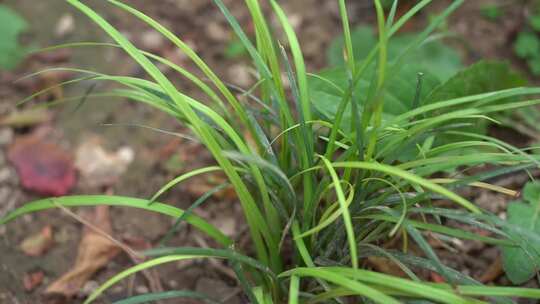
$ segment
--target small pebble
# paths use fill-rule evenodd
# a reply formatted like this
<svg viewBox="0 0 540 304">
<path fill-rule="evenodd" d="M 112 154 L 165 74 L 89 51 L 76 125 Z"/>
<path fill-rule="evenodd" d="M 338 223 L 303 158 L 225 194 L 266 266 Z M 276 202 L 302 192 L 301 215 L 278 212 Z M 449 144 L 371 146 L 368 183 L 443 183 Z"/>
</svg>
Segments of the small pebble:
<svg viewBox="0 0 540 304">
<path fill-rule="evenodd" d="M 227 30 L 219 23 L 214 21 L 207 24 L 205 31 L 208 37 L 215 41 L 225 42 L 229 40 L 229 34 Z"/>
<path fill-rule="evenodd" d="M 0 169 L 0 184 L 11 184 L 13 185 L 17 184 L 17 178 L 15 174 L 10 168 L 6 167 Z"/>
<path fill-rule="evenodd" d="M 228 73 L 228 75 L 232 82 L 237 85 L 244 88 L 248 88 L 252 83 L 252 78 L 248 66 L 240 64 L 236 64 L 229 68 Z"/>
<path fill-rule="evenodd" d="M 1 169 L 0 170 L 0 184 L 3 184 L 8 182 L 10 178 L 11 174 L 9 168 L 5 167 Z"/>
<path fill-rule="evenodd" d="M 26 214 L 22 216 L 22 218 L 24 222 L 29 224 L 33 222 L 34 221 L 34 217 L 30 214 Z"/>
<path fill-rule="evenodd" d="M 139 294 L 144 294 L 149 293 L 149 289 L 145 286 L 144 286 L 140 285 L 142 286 L 138 286 L 135 288 L 135 292 Z"/>
<path fill-rule="evenodd" d="M 98 282 L 92 280 L 87 282 L 86 282 L 82 289 L 80 290 L 79 294 L 84 297 L 85 297 L 91 294 L 97 289 L 98 289 L 100 285 L 99 284 Z"/>
<path fill-rule="evenodd" d="M 0 146 L 5 146 L 11 143 L 13 139 L 14 135 L 13 130 L 10 128 L 0 128 Z"/>
<path fill-rule="evenodd" d="M 0 186 L 0 204 L 2 204 L 6 202 L 11 194 L 11 190 L 9 187 L 5 186 Z"/>
<path fill-rule="evenodd" d="M 55 33 L 56 37 L 65 37 L 65 36 L 70 34 L 74 31 L 75 27 L 75 22 L 73 16 L 70 14 L 64 14 L 59 20 L 56 26 Z"/>
<path fill-rule="evenodd" d="M 123 286 L 116 286 L 111 289 L 112 293 L 117 294 L 118 294 L 122 293 L 124 289 Z"/>
<path fill-rule="evenodd" d="M 140 41 L 142 48 L 152 52 L 160 52 L 163 48 L 165 41 L 164 37 L 159 33 L 155 31 L 150 30 L 141 34 L 140 39 Z"/>
</svg>

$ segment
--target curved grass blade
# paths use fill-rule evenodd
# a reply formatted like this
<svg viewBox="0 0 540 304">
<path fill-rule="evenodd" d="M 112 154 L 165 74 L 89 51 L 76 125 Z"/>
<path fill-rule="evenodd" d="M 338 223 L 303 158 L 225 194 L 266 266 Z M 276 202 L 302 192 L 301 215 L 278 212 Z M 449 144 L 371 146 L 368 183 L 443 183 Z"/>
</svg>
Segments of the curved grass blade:
<svg viewBox="0 0 540 304">
<path fill-rule="evenodd" d="M 244 210 L 252 238 L 255 244 L 257 253 L 262 260 L 270 263 L 269 257 L 280 258 L 276 255 L 270 255 L 268 251 L 275 251 L 278 247 L 278 242 L 276 239 L 280 236 L 273 236 L 270 229 L 267 229 L 265 220 L 255 202 L 255 200 L 238 174 L 230 162 L 221 155 L 221 149 L 214 135 L 214 132 L 207 126 L 201 120 L 188 102 L 189 98 L 177 91 L 173 84 L 166 77 L 160 70 L 117 30 L 108 22 L 89 7 L 77 0 L 67 0 L 69 4 L 74 6 L 91 19 L 104 30 L 154 79 L 172 99 L 175 105 L 186 117 L 193 127 L 195 133 L 201 137 L 201 139 L 212 153 L 217 162 L 221 166 L 235 188 Z M 279 269 L 278 263 L 274 262 Z"/>
<path fill-rule="evenodd" d="M 221 302 L 212 299 L 206 295 L 201 293 L 192 291 L 184 290 L 180 290 L 178 291 L 169 291 L 156 293 L 152 293 L 135 296 L 122 300 L 114 302 L 113 304 L 143 304 L 157 301 L 164 300 L 179 298 L 186 298 L 200 300 L 207 303 L 212 304 L 220 304 Z"/>
<path fill-rule="evenodd" d="M 217 166 L 210 166 L 191 171 L 185 174 L 179 176 L 170 181 L 164 186 L 157 191 L 150 199 L 148 202 L 149 205 L 153 203 L 156 200 L 164 193 L 173 187 L 186 180 L 192 177 L 202 174 L 219 171 L 222 171 L 222 168 Z"/>
<path fill-rule="evenodd" d="M 480 241 L 488 244 L 506 246 L 512 246 L 515 244 L 510 241 L 480 235 L 459 229 L 457 229 L 441 225 L 421 222 L 408 219 L 404 221 L 409 225 L 410 225 L 416 228 L 441 234 L 463 239 Z M 354 219 L 372 219 L 386 221 L 394 223 L 399 222 L 400 218 L 394 216 L 377 214 L 379 215 L 370 215 L 354 217 Z"/>
<path fill-rule="evenodd" d="M 228 249 L 200 248 L 194 247 L 168 247 L 164 248 L 160 248 L 150 249 L 143 252 L 144 255 L 150 257 L 179 256 L 196 256 L 221 258 L 247 265 L 264 273 L 270 277 L 275 278 L 276 275 L 266 266 L 257 260 L 253 258 L 240 254 L 234 250 Z"/>
<path fill-rule="evenodd" d="M 123 279 L 131 275 L 144 270 L 163 264 L 178 261 L 203 257 L 201 256 L 176 255 L 178 256 L 167 256 L 147 261 L 127 269 L 117 274 L 108 280 L 93 292 L 89 296 L 84 302 L 83 304 L 88 304 L 93 302 L 106 290 Z"/>
<path fill-rule="evenodd" d="M 298 301 L 299 295 L 300 281 L 299 277 L 293 275 L 290 279 L 289 295 L 289 299 L 288 303 L 291 304 L 299 304 L 299 299 Z"/>
<path fill-rule="evenodd" d="M 345 276 L 338 273 L 326 270 L 322 268 L 295 268 L 279 275 L 279 277 L 291 276 L 306 277 L 311 277 L 321 279 L 325 281 L 330 282 L 343 287 L 354 292 L 356 294 L 367 297 L 376 303 L 387 304 L 399 304 L 400 302 L 394 298 L 367 285 L 354 280 L 352 280 Z"/>
<path fill-rule="evenodd" d="M 353 168 L 376 171 L 399 177 L 411 183 L 419 185 L 434 192 L 442 195 L 450 199 L 469 210 L 475 213 L 480 213 L 480 209 L 467 200 L 441 186 L 427 180 L 404 170 L 392 166 L 371 162 L 337 162 L 332 164 L 333 167 L 338 168 Z"/>
<path fill-rule="evenodd" d="M 452 290 L 442 290 L 425 283 L 416 282 L 409 280 L 367 270 L 355 269 L 340 267 L 322 267 L 318 269 L 323 269 L 329 272 L 339 274 L 357 280 L 366 284 L 371 284 L 389 288 L 399 291 L 409 295 L 434 300 L 441 303 L 456 304 L 460 303 L 465 304 L 470 304 L 471 301 L 460 296 L 458 293 L 452 292 Z"/>
<path fill-rule="evenodd" d="M 354 229 L 352 223 L 349 210 L 347 203 L 341 184 L 332 164 L 324 156 L 320 156 L 329 173 L 334 184 L 335 191 L 339 202 L 348 240 L 351 259 L 351 261 L 353 268 L 358 268 L 357 247 L 354 233 Z"/>
<path fill-rule="evenodd" d="M 224 183 L 210 190 L 197 199 L 176 221 L 159 243 L 159 246 L 162 246 L 168 242 L 173 235 L 175 233 L 179 231 L 179 227 L 182 222 L 191 214 L 192 214 L 194 210 L 200 206 L 209 198 L 216 193 L 224 189 L 230 185 L 229 183 Z"/>
<path fill-rule="evenodd" d="M 147 200 L 120 196 L 90 195 L 84 196 L 69 196 L 38 200 L 33 202 L 28 203 L 21 207 L 13 211 L 0 220 L 0 225 L 3 225 L 25 214 L 31 213 L 48 209 L 56 208 L 58 204 L 67 207 L 91 206 L 104 205 L 136 208 L 159 213 L 176 218 L 180 217 L 185 211 L 175 207 L 157 202 L 149 206 Z M 194 215 L 191 215 L 186 218 L 186 221 L 217 241 L 221 245 L 226 247 L 232 244 L 232 240 L 227 237 L 216 228 L 201 218 Z"/>
</svg>

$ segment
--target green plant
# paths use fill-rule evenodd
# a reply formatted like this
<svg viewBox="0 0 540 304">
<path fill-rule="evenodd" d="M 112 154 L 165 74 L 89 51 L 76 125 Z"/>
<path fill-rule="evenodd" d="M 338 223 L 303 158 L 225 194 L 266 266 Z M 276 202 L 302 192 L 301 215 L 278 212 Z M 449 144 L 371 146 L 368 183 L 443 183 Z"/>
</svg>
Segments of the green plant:
<svg viewBox="0 0 540 304">
<path fill-rule="evenodd" d="M 241 57 L 249 55 L 248 54 L 248 53 L 241 41 L 239 41 L 235 39 L 228 42 L 224 52 L 224 56 L 229 59 L 233 59 Z"/>
<path fill-rule="evenodd" d="M 426 104 L 419 99 L 409 109 L 389 117 L 385 115 L 386 92 L 418 47 L 464 0 L 456 0 L 394 58 L 389 58 L 389 43 L 401 26 L 432 1 L 421 0 L 404 16 L 394 21 L 397 0 L 386 17 L 379 0 L 374 1 L 378 19 L 379 38 L 372 50 L 362 59 L 355 57 L 345 3 L 338 0 L 343 26 L 345 59 L 343 72 L 348 84 L 342 87 L 325 78 L 307 72 L 298 40 L 280 5 L 274 0 L 268 1 L 286 37 L 286 42 L 277 41 L 258 0 L 245 0 L 255 26 L 256 46 L 251 42 L 221 0 L 214 0 L 247 50 L 260 76 L 257 86 L 248 90 L 249 104 L 241 104 L 220 79 L 182 40 L 146 15 L 116 0 L 108 1 L 139 19 L 162 34 L 179 48 L 199 67 L 210 84 L 164 58 L 141 51 L 94 10 L 77 0 L 66 0 L 107 32 L 116 44 L 79 43 L 64 46 L 103 46 L 121 48 L 147 72 L 151 80 L 70 69 L 84 75 L 68 83 L 88 80 L 113 81 L 123 88 L 92 96 L 116 96 L 144 103 L 168 113 L 190 128 L 192 132 L 212 153 L 218 165 L 198 169 L 175 178 L 148 200 L 113 196 L 75 196 L 44 199 L 27 204 L 0 220 L 4 224 L 26 213 L 62 206 L 66 207 L 108 205 L 139 208 L 168 215 L 189 223 L 216 241 L 216 248 L 158 248 L 140 253 L 151 259 L 118 274 L 103 284 L 85 302 L 90 303 L 116 282 L 136 272 L 165 263 L 192 258 L 221 258 L 229 262 L 251 303 L 343 302 L 342 297 L 351 296 L 359 302 L 392 303 L 424 301 L 443 303 L 513 303 L 508 297 L 540 298 L 540 291 L 526 288 L 486 286 L 442 264 L 422 231 L 436 232 L 444 242 L 448 237 L 474 240 L 505 247 L 519 247 L 523 240 L 511 232 L 516 226 L 482 210 L 453 191 L 465 187 L 482 187 L 506 193 L 510 191 L 484 182 L 496 176 L 539 166 L 538 159 L 494 138 L 465 131 L 461 128 L 494 113 L 539 104 L 540 100 L 530 98 L 540 92 L 538 88 L 514 88 L 454 98 L 433 100 Z M 161 194 L 190 177 L 216 171 L 224 171 L 229 183 L 235 189 L 249 227 L 252 248 L 237 248 L 233 241 L 207 222 L 191 213 L 208 196 L 203 196 L 185 211 L 157 202 Z M 339 93 L 337 112 L 330 118 L 313 112 L 310 76 L 333 86 Z M 208 103 L 196 100 L 177 90 L 156 66 L 155 61 L 169 66 L 194 83 L 208 96 Z M 384 257 L 402 269 L 409 278 L 404 279 L 366 269 L 364 261 L 371 256 Z M 433 178 L 433 174 L 451 170 L 470 168 L 487 164 L 500 165 L 501 169 L 455 179 Z M 478 235 L 443 224 L 448 219 L 489 231 L 489 236 Z M 423 252 L 423 257 L 387 248 L 385 244 L 399 238 L 406 249 L 413 245 Z M 175 296 L 204 298 L 194 293 L 179 291 L 166 294 L 145 295 L 146 302 Z M 417 274 L 423 269 L 438 273 L 447 281 L 443 284 L 426 282 Z M 468 139 L 432 146 L 436 137 L 457 134 Z M 401 153 L 412 145 L 419 147 L 416 157 L 398 162 Z M 475 154 L 457 155 L 451 152 L 470 147 L 479 148 Z M 455 208 L 436 207 L 438 199 L 455 202 Z M 350 120 L 343 126 L 343 112 L 350 107 Z M 371 83 L 366 90 L 356 90 L 360 81 Z M 283 255 L 286 246 L 292 246 L 293 257 Z M 286 90 L 281 74 L 286 74 L 291 90 Z M 136 304 L 141 298 L 124 300 Z M 529 235 L 530 240 L 537 242 L 538 236 Z M 525 252 L 537 256 L 525 246 Z M 417 84 L 415 78 L 404 80 Z"/>
<path fill-rule="evenodd" d="M 504 10 L 500 7 L 496 5 L 485 5 L 480 8 L 480 12 L 482 16 L 491 21 L 496 21 L 500 19 L 504 14 Z"/>
<path fill-rule="evenodd" d="M 540 38 L 537 36 L 540 32 L 540 14 L 536 14 L 529 17 L 528 22 L 528 28 L 525 28 L 520 31 L 516 40 L 514 44 L 514 51 L 517 56 L 522 59 L 526 61 L 530 71 L 534 75 L 540 75 Z"/>
<path fill-rule="evenodd" d="M 521 284 L 533 278 L 540 269 L 540 260 L 537 255 L 529 255 L 528 252 L 540 252 L 540 243 L 536 242 L 530 242 L 527 235 L 540 235 L 540 182 L 530 182 L 524 187 L 523 194 L 523 200 L 514 202 L 509 205 L 507 210 L 508 222 L 521 229 L 519 233 L 524 235 L 522 246 L 529 246 L 528 250 L 517 248 L 503 247 L 503 266 L 510 280 L 516 284 Z"/>
<path fill-rule="evenodd" d="M 0 24 L 1 22 L 0 31 L 0 69 L 9 70 L 15 68 L 26 55 L 29 50 L 25 47 L 20 45 L 19 40 L 19 35 L 26 30 L 28 26 L 25 20 L 15 12 L 6 6 L 4 5 L 0 5 Z"/>
</svg>

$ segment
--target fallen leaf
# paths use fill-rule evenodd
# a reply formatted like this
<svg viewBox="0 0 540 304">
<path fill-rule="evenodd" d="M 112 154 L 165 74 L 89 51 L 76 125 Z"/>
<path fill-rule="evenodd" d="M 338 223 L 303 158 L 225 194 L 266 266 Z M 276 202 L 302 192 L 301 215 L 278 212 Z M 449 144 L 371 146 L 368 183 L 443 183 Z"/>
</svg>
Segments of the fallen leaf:
<svg viewBox="0 0 540 304">
<path fill-rule="evenodd" d="M 44 273 L 41 271 L 34 271 L 36 272 L 26 273 L 23 278 L 23 285 L 26 291 L 29 292 L 33 291 L 36 288 L 42 283 L 44 277 Z"/>
<path fill-rule="evenodd" d="M 185 182 L 185 189 L 189 194 L 195 198 L 198 198 L 204 195 L 208 192 L 214 189 L 214 188 L 227 182 L 227 177 L 223 174 L 218 172 L 214 174 L 208 174 L 200 176 L 195 177 Z M 227 187 L 220 191 L 216 192 L 213 196 L 215 199 L 222 200 L 229 200 L 227 201 L 235 200 L 237 197 L 235 190 L 231 187 Z"/>
<path fill-rule="evenodd" d="M 368 258 L 368 262 L 376 271 L 387 274 L 399 277 L 407 277 L 406 273 L 397 265 L 392 261 L 383 257 L 371 256 L 369 257 Z"/>
<path fill-rule="evenodd" d="M 35 257 L 43 255 L 51 246 L 53 243 L 53 237 L 52 226 L 48 225 L 43 227 L 41 231 L 36 234 L 24 239 L 20 246 L 20 248 L 26 255 Z"/>
<path fill-rule="evenodd" d="M 134 159 L 134 153 L 132 149 L 128 147 L 124 147 L 113 153 L 107 151 L 102 147 L 100 138 L 96 137 L 91 137 L 83 142 L 77 149 L 76 154 L 75 166 L 79 170 L 82 182 L 85 186 L 92 187 L 97 187 L 110 186 L 115 183 L 126 170 L 128 166 Z"/>
<path fill-rule="evenodd" d="M 59 64 L 64 63 L 69 60 L 72 55 L 72 49 L 64 48 L 66 49 L 57 49 L 44 52 L 35 53 L 32 57 L 37 60 L 41 63 L 52 64 Z"/>
<path fill-rule="evenodd" d="M 503 274 L 504 274 L 504 271 L 502 261 L 502 257 L 498 256 L 494 262 L 489 266 L 479 279 L 479 282 L 486 284 L 491 282 L 495 280 Z"/>
<path fill-rule="evenodd" d="M 41 124 L 49 121 L 51 117 L 50 113 L 44 109 L 27 109 L 29 110 L 18 111 L 14 111 L 9 114 L 5 116 L 0 118 L 0 126 L 6 126 L 18 128 L 23 127 L 27 127 Z"/>
<path fill-rule="evenodd" d="M 83 236 L 78 249 L 78 253 L 75 264 L 70 271 L 47 287 L 45 294 L 47 296 L 61 296 L 67 299 L 71 298 L 77 294 L 89 279 L 100 269 L 109 263 L 121 250 L 110 238 L 96 231 L 86 227 L 83 233 Z M 110 234 L 112 231 L 109 214 L 108 206 L 99 206 L 95 208 L 95 215 L 89 222 L 100 229 L 105 233 Z"/>
<path fill-rule="evenodd" d="M 444 283 L 446 282 L 444 278 L 440 275 L 439 274 L 434 272 L 430 272 L 430 276 L 432 281 L 436 283 Z"/>
<path fill-rule="evenodd" d="M 35 77 L 25 78 L 17 81 L 14 86 L 22 91 L 30 94 L 35 92 L 44 91 L 40 95 L 35 97 L 34 100 L 39 101 L 49 101 L 62 99 L 64 95 L 63 88 L 64 86 L 59 85 L 60 83 L 74 78 L 73 72 L 56 70 L 43 73 Z M 66 49 L 65 51 L 58 50 L 51 52 L 42 53 L 34 55 L 34 58 L 44 63 L 59 64 L 66 58 L 66 53 L 71 51 Z"/>
<path fill-rule="evenodd" d="M 35 132 L 29 135 L 17 138 L 8 150 L 8 157 L 15 167 L 20 178 L 22 186 L 26 189 L 30 190 L 42 195 L 53 196 L 61 196 L 67 194 L 71 188 L 75 185 L 76 178 L 75 171 L 70 154 L 59 146 L 50 142 L 46 142 L 41 132 Z"/>
</svg>

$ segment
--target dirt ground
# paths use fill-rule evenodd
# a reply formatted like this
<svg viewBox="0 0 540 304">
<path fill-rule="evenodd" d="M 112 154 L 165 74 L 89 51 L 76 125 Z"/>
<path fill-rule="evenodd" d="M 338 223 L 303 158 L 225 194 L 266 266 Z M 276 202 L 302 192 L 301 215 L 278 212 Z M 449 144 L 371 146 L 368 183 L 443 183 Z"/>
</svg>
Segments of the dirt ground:
<svg viewBox="0 0 540 304">
<path fill-rule="evenodd" d="M 0 216 L 40 196 L 23 189 L 14 167 L 7 159 L 8 150 L 15 140 L 40 128 L 46 129 L 47 136 L 68 151 L 74 151 L 82 144 L 94 138 L 109 152 L 127 146 L 134 155 L 134 160 L 116 182 L 106 187 L 90 187 L 81 176 L 72 194 L 107 193 L 146 198 L 179 173 L 210 163 L 209 155 L 199 145 L 141 128 L 122 126 L 106 126 L 102 124 L 141 124 L 176 132 L 184 131 L 173 119 L 146 107 L 112 99 L 100 98 L 86 102 L 81 106 L 74 103 L 50 109 L 48 121 L 25 127 L 0 126 Z M 73 266 L 84 226 L 71 215 L 59 209 L 25 216 L 0 228 L 0 303 L 42 303 L 42 295 L 47 286 Z M 216 72 L 235 85 L 248 87 L 255 82 L 245 58 L 235 59 L 227 58 L 224 53 L 232 38 L 232 33 L 219 11 L 210 0 L 165 0 L 161 1 L 135 0 L 129 3 L 161 22 L 189 43 Z M 24 75 L 49 67 L 58 66 L 80 67 L 106 73 L 142 76 L 142 71 L 120 51 L 106 48 L 83 48 L 62 53 L 58 57 L 34 56 L 25 61 L 16 71 L 0 73 L 0 117 L 13 111 L 17 102 L 51 81 L 65 81 L 68 76 L 60 73 L 51 79 L 44 77 L 16 84 L 12 82 Z M 512 55 L 511 44 L 523 22 L 525 10 L 520 4 L 511 5 L 505 18 L 496 23 L 481 18 L 479 8 L 486 3 L 508 4 L 508 0 L 476 0 L 467 2 L 449 21 L 449 27 L 468 43 L 449 42 L 461 49 L 465 61 L 470 63 L 482 58 L 506 59 L 524 72 L 524 65 Z M 30 22 L 31 28 L 24 39 L 40 47 L 75 41 L 109 41 L 100 30 L 63 1 L 6 0 L 1 2 L 14 8 Z M 318 0 L 287 0 L 281 1 L 299 35 L 309 70 L 315 72 L 325 66 L 325 53 L 329 43 L 341 33 L 336 1 Z M 187 289 L 205 292 L 229 303 L 247 303 L 230 274 L 220 262 L 196 262 L 165 265 L 158 268 L 162 289 Z M 135 239 L 146 244 L 156 244 L 175 222 L 164 216 L 126 208 L 111 208 L 112 235 L 121 240 Z M 169 43 L 126 14 L 108 6 L 101 0 L 88 1 L 138 45 L 194 69 Z M 238 240 L 242 240 L 246 230 L 239 208 L 230 193 L 222 193 L 195 212 Z M 495 263 L 498 254 L 495 249 L 470 244 L 467 254 L 460 258 L 448 253 L 440 256 L 449 264 L 478 278 Z M 203 178 L 173 189 L 160 199 L 181 208 L 189 207 L 198 196 L 217 183 L 213 178 Z M 100 301 L 107 303 L 154 289 L 152 281 L 156 276 L 139 275 L 114 286 Z M 107 278 L 134 263 L 126 254 L 120 254 L 86 283 L 72 303 L 76 303 Z M 46 253 L 36 257 L 30 257 L 22 253 L 19 245 L 24 239 L 41 231 L 47 224 L 52 227 L 54 243 Z M 171 245 L 194 246 L 213 245 L 195 230 L 185 227 L 170 240 Z M 349 1 L 351 5 L 351 19 L 354 24 L 373 23 L 375 15 L 368 1 Z M 85 82 L 54 91 L 49 98 L 80 95 L 91 89 L 99 90 L 107 88 L 109 84 Z M 478 204 L 502 211 L 508 199 L 488 193 L 480 192 L 471 194 Z M 249 32 L 253 29 L 242 0 L 227 0 L 226 4 Z M 421 29 L 428 18 L 450 1 L 435 1 L 434 5 L 414 20 L 407 30 Z M 23 279 L 36 271 L 43 273 L 42 282 L 31 291 L 25 290 Z M 202 96 L 171 71 L 166 71 L 180 88 L 195 98 Z M 519 175 L 507 181 L 509 187 L 518 189 L 525 179 Z M 83 216 L 90 208 L 82 208 L 75 213 Z M 186 300 L 174 300 L 166 303 L 193 303 Z M 70 17 L 74 24 L 60 28 Z"/>
</svg>

